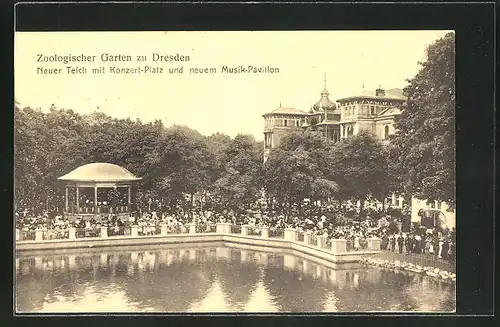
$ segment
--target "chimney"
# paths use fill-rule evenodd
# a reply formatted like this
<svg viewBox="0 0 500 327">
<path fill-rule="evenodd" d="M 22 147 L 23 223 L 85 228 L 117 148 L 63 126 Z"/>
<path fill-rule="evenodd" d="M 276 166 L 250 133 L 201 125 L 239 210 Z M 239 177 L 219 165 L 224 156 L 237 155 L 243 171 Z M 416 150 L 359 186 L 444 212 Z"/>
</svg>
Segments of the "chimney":
<svg viewBox="0 0 500 327">
<path fill-rule="evenodd" d="M 377 89 L 376 90 L 376 96 L 379 97 L 384 97 L 385 95 L 385 90 L 380 87 Z"/>
</svg>

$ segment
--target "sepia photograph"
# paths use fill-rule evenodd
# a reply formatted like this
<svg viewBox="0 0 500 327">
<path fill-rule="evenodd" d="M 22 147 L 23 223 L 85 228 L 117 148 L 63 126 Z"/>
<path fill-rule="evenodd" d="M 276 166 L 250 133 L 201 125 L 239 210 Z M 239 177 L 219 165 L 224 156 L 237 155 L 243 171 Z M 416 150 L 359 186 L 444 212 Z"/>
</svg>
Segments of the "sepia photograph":
<svg viewBox="0 0 500 327">
<path fill-rule="evenodd" d="M 16 314 L 59 313 L 404 313 L 456 313 L 456 235 L 455 30 L 298 30 L 294 31 L 174 31 L 16 32 L 14 36 L 14 310 Z"/>
</svg>

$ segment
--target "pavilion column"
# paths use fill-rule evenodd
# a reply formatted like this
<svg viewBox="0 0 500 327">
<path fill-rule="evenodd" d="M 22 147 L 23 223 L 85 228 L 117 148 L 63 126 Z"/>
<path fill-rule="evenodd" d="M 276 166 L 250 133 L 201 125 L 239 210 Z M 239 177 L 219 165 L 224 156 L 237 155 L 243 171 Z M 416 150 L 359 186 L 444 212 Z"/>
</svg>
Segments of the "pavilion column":
<svg viewBox="0 0 500 327">
<path fill-rule="evenodd" d="M 67 214 L 69 206 L 68 193 L 68 186 L 66 186 L 65 189 L 65 211 Z"/>
<path fill-rule="evenodd" d="M 344 128 L 342 124 L 340 126 L 340 139 L 342 139 L 344 135 Z"/>
<path fill-rule="evenodd" d="M 79 188 L 77 184 L 76 187 L 76 206 L 77 214 L 80 214 L 79 205 Z"/>
<path fill-rule="evenodd" d="M 131 185 L 128 185 L 128 201 L 127 212 L 130 212 L 131 210 Z"/>
<path fill-rule="evenodd" d="M 98 190 L 97 186 L 98 185 L 94 186 L 94 215 L 97 215 L 98 211 L 97 213 L 97 207 L 98 209 L 97 205 L 98 191 L 96 190 Z"/>
</svg>

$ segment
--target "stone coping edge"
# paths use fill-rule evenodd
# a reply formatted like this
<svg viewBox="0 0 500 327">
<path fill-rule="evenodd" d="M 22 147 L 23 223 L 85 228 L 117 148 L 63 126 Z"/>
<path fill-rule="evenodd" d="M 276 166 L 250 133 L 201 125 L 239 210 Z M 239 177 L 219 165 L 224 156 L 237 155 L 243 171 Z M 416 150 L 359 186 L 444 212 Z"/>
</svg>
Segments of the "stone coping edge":
<svg viewBox="0 0 500 327">
<path fill-rule="evenodd" d="M 94 237 L 90 238 L 36 241 L 20 241 L 16 242 L 16 251 L 22 252 L 26 251 L 68 249 L 96 247 L 128 246 L 133 245 L 171 244 L 186 243 L 192 243 L 222 241 L 232 243 L 236 243 L 268 247 L 273 248 L 291 249 L 335 263 L 345 263 L 360 262 L 362 258 L 377 254 L 380 251 L 358 251 L 338 253 L 334 253 L 326 249 L 319 248 L 312 245 L 308 245 L 298 241 L 292 241 L 279 238 L 263 238 L 260 236 L 247 236 L 236 234 L 210 233 L 201 233 L 197 234 L 175 234 L 159 235 L 137 236 L 112 236 L 105 238 Z"/>
</svg>

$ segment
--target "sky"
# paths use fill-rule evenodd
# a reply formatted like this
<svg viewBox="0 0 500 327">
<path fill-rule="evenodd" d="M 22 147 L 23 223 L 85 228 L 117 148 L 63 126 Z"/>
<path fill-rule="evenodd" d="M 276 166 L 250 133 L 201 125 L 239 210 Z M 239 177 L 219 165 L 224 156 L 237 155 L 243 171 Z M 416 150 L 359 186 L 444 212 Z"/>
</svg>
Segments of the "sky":
<svg viewBox="0 0 500 327">
<path fill-rule="evenodd" d="M 186 125 L 206 135 L 218 132 L 235 137 L 238 133 L 251 134 L 258 140 L 263 140 L 263 115 L 281 106 L 307 111 L 320 97 L 325 77 L 331 100 L 358 94 L 364 89 L 387 88 L 405 88 L 406 79 L 413 77 L 419 70 L 418 61 L 425 60 L 425 48 L 450 31 L 303 31 L 191 32 L 15 32 L 15 98 L 21 105 L 46 110 L 53 104 L 58 108 L 72 109 L 82 114 L 98 111 L 117 118 L 140 118 L 144 123 L 159 119 L 167 126 L 174 124 Z M 246 68 L 250 65 L 278 68 L 279 73 L 241 73 L 229 74 L 221 72 L 223 66 L 235 67 L 240 65 Z M 95 56 L 95 62 L 39 62 L 39 55 L 48 60 L 51 56 L 77 55 Z M 115 74 L 111 68 L 140 68 L 144 71 L 146 66 L 162 69 L 162 73 Z M 189 62 L 153 62 L 153 53 L 164 55 L 189 55 Z M 132 62 L 101 61 L 102 54 L 113 57 L 120 54 L 132 56 Z M 190 68 L 216 68 L 216 74 L 190 73 Z M 86 73 L 68 74 L 66 66 L 86 68 Z M 61 69 L 59 75 L 41 73 L 39 69 Z M 92 74 L 92 68 L 105 67 L 105 74 Z M 169 68 L 183 68 L 183 74 L 169 73 Z M 146 56 L 147 62 L 136 61 L 138 55 Z"/>
</svg>

